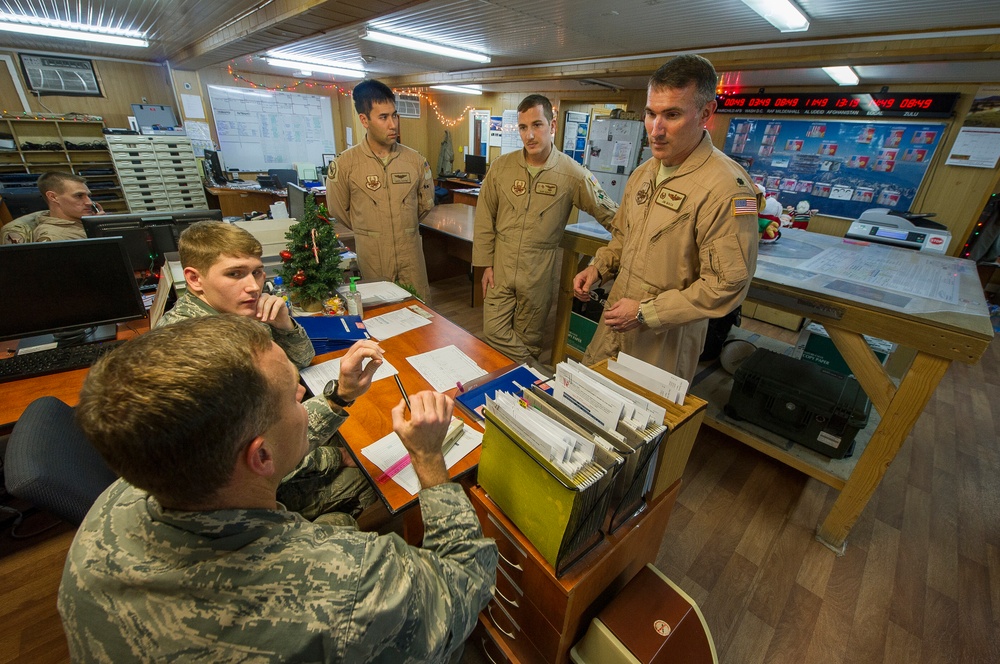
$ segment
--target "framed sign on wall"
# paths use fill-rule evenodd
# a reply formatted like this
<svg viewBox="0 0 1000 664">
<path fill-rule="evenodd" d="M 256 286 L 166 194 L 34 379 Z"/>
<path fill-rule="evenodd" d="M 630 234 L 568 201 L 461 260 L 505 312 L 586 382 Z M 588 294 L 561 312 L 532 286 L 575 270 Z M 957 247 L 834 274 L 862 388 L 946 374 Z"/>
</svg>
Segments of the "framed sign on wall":
<svg viewBox="0 0 1000 664">
<path fill-rule="evenodd" d="M 92 60 L 57 56 L 27 54 L 21 53 L 19 56 L 24 76 L 31 91 L 39 95 L 102 96 Z"/>
<path fill-rule="evenodd" d="M 824 215 L 854 219 L 867 209 L 881 207 L 902 211 L 909 211 L 946 127 L 945 123 L 913 123 L 880 121 L 794 120 L 772 117 L 740 118 L 730 120 L 724 152 L 743 165 L 756 183 L 765 187 L 768 196 L 776 196 L 783 206 L 795 205 L 804 200 Z"/>
</svg>

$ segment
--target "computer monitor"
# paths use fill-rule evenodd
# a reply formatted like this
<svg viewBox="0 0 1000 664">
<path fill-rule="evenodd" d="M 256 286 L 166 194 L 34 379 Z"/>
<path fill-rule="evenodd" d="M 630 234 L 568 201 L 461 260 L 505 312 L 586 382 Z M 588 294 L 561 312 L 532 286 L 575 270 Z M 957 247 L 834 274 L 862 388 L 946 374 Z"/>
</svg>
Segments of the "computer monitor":
<svg viewBox="0 0 1000 664">
<path fill-rule="evenodd" d="M 308 192 L 303 188 L 293 183 L 288 183 L 286 188 L 289 213 L 289 217 L 301 222 L 305 214 L 305 203 Z"/>
<path fill-rule="evenodd" d="M 294 169 L 268 169 L 268 175 L 277 186 L 279 188 L 285 188 L 289 183 L 298 184 L 298 172 Z"/>
<path fill-rule="evenodd" d="M 487 167 L 486 156 L 470 155 L 466 155 L 465 160 L 465 169 L 468 177 L 476 177 L 476 179 L 480 179 L 485 176 Z"/>
<path fill-rule="evenodd" d="M 213 150 L 205 149 L 204 154 L 205 161 L 210 178 L 217 184 L 224 184 L 229 181 L 223 168 L 219 153 Z"/>
<path fill-rule="evenodd" d="M 0 340 L 19 339 L 52 334 L 54 339 L 32 339 L 34 343 L 57 341 L 62 345 L 98 341 L 115 335 L 115 323 L 145 317 L 145 309 L 125 250 L 124 241 L 116 237 L 0 246 L 0 283 L 7 285 L 0 289 Z"/>
</svg>

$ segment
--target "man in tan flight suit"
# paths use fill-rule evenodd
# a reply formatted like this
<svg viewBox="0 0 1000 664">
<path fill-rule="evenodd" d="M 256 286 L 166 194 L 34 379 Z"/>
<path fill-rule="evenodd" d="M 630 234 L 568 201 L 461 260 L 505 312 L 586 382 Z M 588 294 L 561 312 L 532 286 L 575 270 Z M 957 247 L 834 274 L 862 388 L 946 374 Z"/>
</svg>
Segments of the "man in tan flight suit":
<svg viewBox="0 0 1000 664">
<path fill-rule="evenodd" d="M 49 172 L 40 175 L 37 185 L 48 206 L 48 211 L 35 212 L 19 217 L 2 228 L 2 244 L 12 244 L 34 242 L 57 241 L 87 238 L 82 222 L 82 216 L 104 213 L 102 209 L 90 199 L 90 191 L 84 178 L 69 173 L 57 172 Z"/>
<path fill-rule="evenodd" d="M 702 128 L 716 110 L 717 74 L 709 61 L 697 55 L 680 55 L 655 71 L 648 84 L 645 124 L 653 157 L 630 175 L 619 212 L 613 221 L 611 244 L 599 250 L 591 264 L 574 278 L 574 295 L 588 301 L 590 289 L 600 280 L 615 276 L 606 311 L 582 362 L 589 365 L 623 351 L 689 380 L 693 378 L 704 341 L 709 318 L 721 317 L 739 305 L 747 294 L 756 263 L 758 237 L 756 189 L 745 171 L 713 146 L 709 133 Z"/>
<path fill-rule="evenodd" d="M 412 149 L 397 143 L 399 123 L 394 94 L 390 88 L 377 80 L 365 80 L 353 89 L 354 104 L 362 125 L 367 131 L 365 139 L 330 162 L 327 180 L 327 206 L 330 213 L 351 228 L 355 236 L 359 268 L 366 281 L 396 281 L 413 287 L 422 300 L 429 303 L 429 288 L 418 223 L 434 205 L 434 184 L 431 170 L 425 158 Z"/>
<path fill-rule="evenodd" d="M 484 298 L 484 332 L 490 345 L 515 360 L 537 359 L 542 349 L 543 327 L 551 308 L 552 289 L 558 278 L 557 251 L 569 215 L 574 206 L 589 213 L 603 224 L 609 223 L 618 207 L 588 170 L 553 147 L 556 123 L 551 102 L 543 95 L 529 95 L 518 105 L 518 125 L 524 149 L 501 156 L 494 161 L 482 184 L 476 209 L 473 254 L 473 265 L 485 267 L 482 283 Z"/>
</svg>

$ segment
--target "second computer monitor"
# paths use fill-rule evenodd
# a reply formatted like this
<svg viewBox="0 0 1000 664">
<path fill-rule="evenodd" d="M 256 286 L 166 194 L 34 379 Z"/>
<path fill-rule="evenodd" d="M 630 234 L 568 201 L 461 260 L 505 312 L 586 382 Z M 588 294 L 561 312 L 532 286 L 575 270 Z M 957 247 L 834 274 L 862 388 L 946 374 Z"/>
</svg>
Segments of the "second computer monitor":
<svg viewBox="0 0 1000 664">
<path fill-rule="evenodd" d="M 220 157 L 218 152 L 210 149 L 205 149 L 204 153 L 207 175 L 217 184 L 222 185 L 228 182 L 228 179 L 223 168 Z"/>
<path fill-rule="evenodd" d="M 465 168 L 468 178 L 482 179 L 486 173 L 487 164 L 485 156 L 471 155 L 466 155 L 465 160 Z"/>
<path fill-rule="evenodd" d="M 287 199 L 288 203 L 289 217 L 298 221 L 302 221 L 305 214 L 305 202 L 308 192 L 303 188 L 293 183 L 289 182 L 287 185 Z"/>
</svg>

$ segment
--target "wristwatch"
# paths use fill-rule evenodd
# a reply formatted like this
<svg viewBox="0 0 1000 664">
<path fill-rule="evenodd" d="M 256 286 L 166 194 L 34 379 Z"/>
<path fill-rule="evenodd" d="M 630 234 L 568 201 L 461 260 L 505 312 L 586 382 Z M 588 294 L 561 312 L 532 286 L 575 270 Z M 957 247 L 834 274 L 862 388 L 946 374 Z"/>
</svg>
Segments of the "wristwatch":
<svg viewBox="0 0 1000 664">
<path fill-rule="evenodd" d="M 640 325 L 644 325 L 646 323 L 645 318 L 641 309 L 641 303 L 640 306 L 637 312 L 636 316 L 636 320 Z"/>
<path fill-rule="evenodd" d="M 323 395 L 328 401 L 342 408 L 347 408 L 351 406 L 355 403 L 355 400 L 348 401 L 339 396 L 337 392 L 339 381 L 339 379 L 335 379 L 328 382 L 324 388 Z"/>
</svg>

